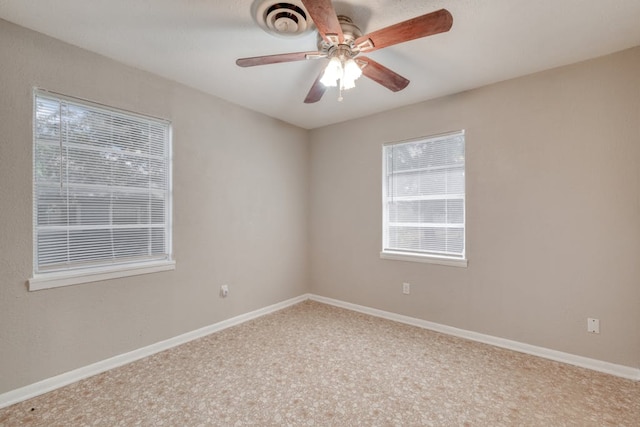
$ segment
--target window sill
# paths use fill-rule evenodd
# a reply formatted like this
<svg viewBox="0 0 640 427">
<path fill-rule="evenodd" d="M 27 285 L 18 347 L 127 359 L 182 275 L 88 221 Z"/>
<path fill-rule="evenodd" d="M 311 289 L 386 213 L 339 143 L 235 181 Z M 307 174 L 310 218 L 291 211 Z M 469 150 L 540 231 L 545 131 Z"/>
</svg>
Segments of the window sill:
<svg viewBox="0 0 640 427">
<path fill-rule="evenodd" d="M 460 259 L 443 257 L 439 257 L 431 255 L 423 255 L 389 251 L 383 251 L 379 254 L 381 259 L 397 260 L 402 261 L 427 263 L 466 268 L 467 266 L 467 259 Z"/>
<path fill-rule="evenodd" d="M 129 266 L 107 267 L 85 270 L 59 272 L 40 274 L 36 275 L 28 280 L 28 287 L 29 291 L 34 291 L 59 287 L 112 279 L 152 273 L 173 270 L 175 269 L 175 261 L 161 261 L 157 262 L 140 264 L 133 264 Z"/>
</svg>

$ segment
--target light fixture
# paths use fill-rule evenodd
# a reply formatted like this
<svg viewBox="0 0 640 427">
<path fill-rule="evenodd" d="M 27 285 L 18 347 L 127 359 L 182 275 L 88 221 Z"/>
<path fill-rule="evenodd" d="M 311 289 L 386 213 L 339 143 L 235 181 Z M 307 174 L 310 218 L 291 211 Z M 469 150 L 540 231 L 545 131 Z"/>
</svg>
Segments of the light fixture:
<svg viewBox="0 0 640 427">
<path fill-rule="evenodd" d="M 339 86 L 340 91 L 338 101 L 343 101 L 342 91 L 350 89 L 355 87 L 355 81 L 362 75 L 362 71 L 360 67 L 352 57 L 350 50 L 347 48 L 338 48 L 329 53 L 330 60 L 324 72 L 320 82 L 327 87 L 334 87 Z"/>
<path fill-rule="evenodd" d="M 321 83 L 328 87 L 337 87 L 338 81 L 342 78 L 343 70 L 342 64 L 339 58 L 334 56 L 329 62 L 329 63 L 325 69 L 323 76 L 321 79 Z"/>
<path fill-rule="evenodd" d="M 342 80 L 343 88 L 348 89 L 355 87 L 355 81 L 362 75 L 362 71 L 354 59 L 350 58 L 345 62 L 343 70 Z"/>
</svg>

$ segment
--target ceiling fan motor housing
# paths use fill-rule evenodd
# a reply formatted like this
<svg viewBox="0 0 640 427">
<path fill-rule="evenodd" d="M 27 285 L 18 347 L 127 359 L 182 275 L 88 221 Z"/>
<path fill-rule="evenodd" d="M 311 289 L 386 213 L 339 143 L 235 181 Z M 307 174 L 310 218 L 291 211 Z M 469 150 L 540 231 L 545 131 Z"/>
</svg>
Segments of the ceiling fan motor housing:
<svg viewBox="0 0 640 427">
<path fill-rule="evenodd" d="M 338 20 L 343 33 L 344 39 L 343 43 L 339 43 L 337 36 L 327 34 L 328 41 L 322 38 L 320 34 L 318 36 L 318 51 L 330 53 L 329 52 L 337 48 L 343 50 L 348 50 L 351 56 L 355 56 L 357 53 L 357 49 L 355 52 L 355 40 L 362 36 L 362 32 L 352 21 L 349 17 L 342 15 L 338 15 Z"/>
<path fill-rule="evenodd" d="M 313 22 L 311 18 L 300 0 L 288 0 L 284 1 L 272 0 L 256 0 L 253 4 L 252 11 L 253 17 L 260 27 L 270 34 L 277 36 L 288 37 L 295 37 L 304 35 L 314 28 Z"/>
<path fill-rule="evenodd" d="M 337 15 L 330 0 L 290 0 L 285 3 L 280 3 L 273 0 L 254 0 L 254 14 L 257 22 L 271 34 L 284 35 L 297 35 L 311 29 L 313 19 L 319 35 L 318 50 L 314 52 L 294 52 L 236 59 L 236 65 L 243 67 L 325 58 L 329 59 L 327 66 L 314 82 L 305 99 L 304 103 L 313 103 L 320 100 L 328 86 L 333 86 L 340 80 L 340 91 L 353 87 L 356 79 L 363 75 L 394 92 L 402 90 L 409 84 L 409 80 L 368 57 L 358 55 L 401 43 L 449 31 L 453 23 L 453 18 L 450 12 L 445 9 L 441 9 L 403 21 L 363 35 L 360 30 L 348 17 Z M 308 12 L 302 2 L 308 6 Z"/>
</svg>

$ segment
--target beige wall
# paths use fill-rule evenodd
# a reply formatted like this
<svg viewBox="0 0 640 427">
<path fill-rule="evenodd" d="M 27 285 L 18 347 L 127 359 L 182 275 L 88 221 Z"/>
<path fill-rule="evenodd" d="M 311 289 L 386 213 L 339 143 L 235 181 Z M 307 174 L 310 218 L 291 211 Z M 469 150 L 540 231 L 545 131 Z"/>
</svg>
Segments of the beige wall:
<svg viewBox="0 0 640 427">
<path fill-rule="evenodd" d="M 317 294 L 499 337 L 633 367 L 640 367 L 640 47 L 609 56 L 501 83 L 460 94 L 321 129 L 311 131 L 311 291 Z M 468 269 L 380 259 L 381 239 L 381 147 L 382 143 L 461 129 L 466 129 L 467 225 Z M 594 335 L 586 332 L 586 317 L 600 318 L 602 334 Z M 411 295 L 402 295 L 401 283 L 411 282 Z"/>
<path fill-rule="evenodd" d="M 1 393 L 281 301 L 301 295 L 308 290 L 307 233 L 308 153 L 307 132 L 160 78 L 117 63 L 0 20 L 0 389 Z M 28 293 L 26 283 L 32 272 L 32 199 L 32 90 L 34 86 L 168 119 L 173 122 L 174 180 L 174 249 L 177 268 L 173 271 Z M 230 284 L 230 297 L 219 299 L 218 292 L 222 283 Z"/>
<path fill-rule="evenodd" d="M 0 393 L 308 292 L 505 338 L 634 367 L 640 365 L 640 48 L 359 120 L 307 132 L 196 91 L 65 44 L 0 20 Z M 178 268 L 174 271 L 27 293 L 26 280 L 31 274 L 32 90 L 35 86 L 168 119 L 174 124 L 174 250 Z M 381 143 L 460 129 L 467 130 L 468 265 L 466 269 L 379 259 L 381 232 Z M 601 335 L 586 333 L 587 316 L 601 318 Z M 220 284 L 230 283 L 230 298 L 218 298 Z M 406 297 L 400 292 L 403 280 L 412 283 L 412 294 Z"/>
</svg>

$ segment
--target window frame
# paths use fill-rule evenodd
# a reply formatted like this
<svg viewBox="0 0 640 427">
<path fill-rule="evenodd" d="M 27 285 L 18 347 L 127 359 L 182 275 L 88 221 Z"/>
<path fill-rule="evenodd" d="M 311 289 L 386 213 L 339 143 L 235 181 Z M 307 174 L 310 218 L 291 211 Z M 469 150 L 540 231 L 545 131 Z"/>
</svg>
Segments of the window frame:
<svg viewBox="0 0 640 427">
<path fill-rule="evenodd" d="M 455 131 L 438 134 L 419 137 L 406 140 L 384 143 L 382 146 L 382 247 L 379 258 L 383 259 L 427 263 L 458 267 L 467 267 L 468 263 L 467 252 L 467 229 L 466 206 L 467 193 L 466 184 L 466 133 L 464 129 Z M 387 247 L 389 229 L 388 210 L 388 198 L 387 194 L 388 188 L 387 160 L 386 151 L 388 147 L 401 144 L 419 143 L 454 137 L 456 136 L 462 136 L 464 140 L 465 159 L 464 166 L 464 191 L 462 199 L 463 201 L 463 221 L 462 225 L 463 233 L 463 248 L 461 256 L 459 257 L 407 250 L 395 250 Z"/>
<path fill-rule="evenodd" d="M 171 270 L 175 269 L 172 248 L 173 220 L 172 216 L 173 212 L 172 141 L 172 128 L 171 121 L 113 107 L 79 98 L 61 94 L 39 88 L 33 88 L 32 133 L 32 222 L 33 268 L 32 277 L 27 280 L 29 291 L 33 291 L 118 278 Z M 162 192 L 165 205 L 164 210 L 164 254 L 161 259 L 124 261 L 116 260 L 109 263 L 97 261 L 89 262 L 87 266 L 77 266 L 56 269 L 49 271 L 38 271 L 38 243 L 37 239 L 38 215 L 38 183 L 36 179 L 37 142 L 38 136 L 36 131 L 37 121 L 38 102 L 40 98 L 68 103 L 74 106 L 85 107 L 90 111 L 110 112 L 130 119 L 158 123 L 165 127 L 166 135 L 163 139 L 163 164 L 166 183 L 166 187 Z M 115 224 L 110 223 L 110 227 Z"/>
</svg>

